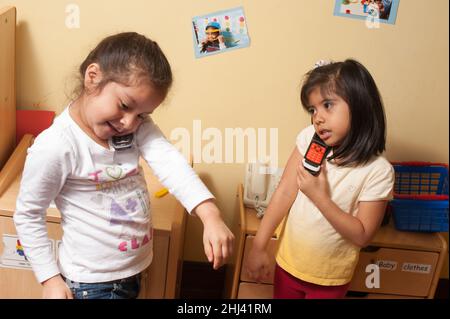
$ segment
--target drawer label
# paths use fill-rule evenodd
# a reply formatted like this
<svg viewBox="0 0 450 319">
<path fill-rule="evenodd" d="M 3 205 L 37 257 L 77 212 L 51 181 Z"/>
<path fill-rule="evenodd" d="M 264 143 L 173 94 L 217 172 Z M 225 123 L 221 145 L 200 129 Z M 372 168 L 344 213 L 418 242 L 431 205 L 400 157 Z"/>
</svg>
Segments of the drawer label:
<svg viewBox="0 0 450 319">
<path fill-rule="evenodd" d="M 26 256 L 24 252 L 23 248 L 17 235 L 3 234 L 2 239 L 3 248 L 3 252 L 0 256 L 0 268 L 30 269 L 32 269 L 31 265 Z M 50 239 L 52 253 L 54 258 L 55 256 L 54 252 L 55 242 L 53 239 Z"/>
<path fill-rule="evenodd" d="M 431 272 L 432 267 L 430 264 L 426 264 L 408 263 L 403 263 L 402 267 L 402 271 L 409 272 L 419 273 L 428 274 Z"/>
<path fill-rule="evenodd" d="M 377 260 L 376 263 L 380 270 L 385 270 L 392 271 L 396 269 L 397 267 L 397 263 L 396 261 L 384 260 Z"/>
</svg>

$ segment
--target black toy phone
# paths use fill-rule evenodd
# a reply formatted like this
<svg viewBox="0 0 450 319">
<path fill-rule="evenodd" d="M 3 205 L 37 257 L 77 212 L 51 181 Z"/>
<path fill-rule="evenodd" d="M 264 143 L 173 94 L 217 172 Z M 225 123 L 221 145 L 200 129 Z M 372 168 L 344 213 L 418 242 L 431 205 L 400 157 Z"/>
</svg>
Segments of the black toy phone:
<svg viewBox="0 0 450 319">
<path fill-rule="evenodd" d="M 113 136 L 111 139 L 111 144 L 114 148 L 116 150 L 121 151 L 119 150 L 124 150 L 130 148 L 133 144 L 134 138 L 134 134 L 132 133 L 130 134 L 129 134 L 121 136 Z"/>
<path fill-rule="evenodd" d="M 321 165 L 324 160 L 331 149 L 332 148 L 324 143 L 320 138 L 317 133 L 315 133 L 303 159 L 303 165 L 311 174 L 315 176 L 319 174 Z"/>
</svg>

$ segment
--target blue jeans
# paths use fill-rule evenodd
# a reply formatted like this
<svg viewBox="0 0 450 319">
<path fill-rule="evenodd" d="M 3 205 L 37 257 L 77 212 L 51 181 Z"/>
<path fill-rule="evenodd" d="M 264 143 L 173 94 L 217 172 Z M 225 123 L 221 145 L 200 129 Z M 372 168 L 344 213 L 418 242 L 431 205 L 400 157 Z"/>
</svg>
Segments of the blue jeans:
<svg viewBox="0 0 450 319">
<path fill-rule="evenodd" d="M 108 282 L 92 283 L 81 283 L 72 281 L 64 277 L 63 278 L 70 289 L 75 299 L 136 299 L 140 290 L 140 283 L 141 275 L 138 274 L 127 278 Z"/>
</svg>

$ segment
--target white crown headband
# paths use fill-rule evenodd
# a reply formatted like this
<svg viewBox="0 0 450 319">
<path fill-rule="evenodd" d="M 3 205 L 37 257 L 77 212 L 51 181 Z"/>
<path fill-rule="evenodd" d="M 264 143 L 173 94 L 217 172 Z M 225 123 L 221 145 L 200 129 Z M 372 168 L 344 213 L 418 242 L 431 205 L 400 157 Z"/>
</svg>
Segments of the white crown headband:
<svg viewBox="0 0 450 319">
<path fill-rule="evenodd" d="M 316 62 L 314 66 L 314 69 L 320 67 L 331 64 L 332 62 L 333 61 L 325 60 L 320 60 Z"/>
</svg>

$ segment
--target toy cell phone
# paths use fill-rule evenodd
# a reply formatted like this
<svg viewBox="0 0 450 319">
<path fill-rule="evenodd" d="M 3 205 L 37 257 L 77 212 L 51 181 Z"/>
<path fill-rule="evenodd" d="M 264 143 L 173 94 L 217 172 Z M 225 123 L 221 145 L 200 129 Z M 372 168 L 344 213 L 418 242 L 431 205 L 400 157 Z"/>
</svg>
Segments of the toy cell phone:
<svg viewBox="0 0 450 319">
<path fill-rule="evenodd" d="M 116 150 L 121 151 L 119 150 L 124 150 L 129 148 L 133 145 L 134 135 L 135 134 L 126 134 L 128 135 L 118 136 L 113 136 L 111 139 L 111 144 L 114 148 Z"/>
<path fill-rule="evenodd" d="M 330 147 L 323 142 L 320 138 L 317 133 L 315 133 L 303 159 L 303 165 L 311 174 L 315 176 L 319 174 L 321 165 L 326 156 L 331 149 Z"/>
</svg>

